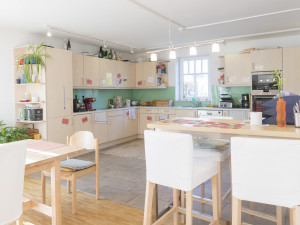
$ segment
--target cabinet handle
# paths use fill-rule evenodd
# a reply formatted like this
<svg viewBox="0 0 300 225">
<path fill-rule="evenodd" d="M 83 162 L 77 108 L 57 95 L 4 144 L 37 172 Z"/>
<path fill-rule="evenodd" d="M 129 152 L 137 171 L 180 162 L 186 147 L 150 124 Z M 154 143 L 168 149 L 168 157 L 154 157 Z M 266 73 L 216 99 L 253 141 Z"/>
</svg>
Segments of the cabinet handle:
<svg viewBox="0 0 300 225">
<path fill-rule="evenodd" d="M 64 111 L 66 108 L 66 101 L 65 90 L 65 86 L 63 86 L 63 90 L 64 102 Z"/>
</svg>

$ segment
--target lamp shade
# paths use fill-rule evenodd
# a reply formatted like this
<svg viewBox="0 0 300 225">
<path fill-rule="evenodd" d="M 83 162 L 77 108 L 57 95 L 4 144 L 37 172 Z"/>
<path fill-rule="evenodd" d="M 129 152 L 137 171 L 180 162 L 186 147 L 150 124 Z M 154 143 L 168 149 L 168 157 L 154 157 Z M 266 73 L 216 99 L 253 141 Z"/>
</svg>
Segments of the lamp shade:
<svg viewBox="0 0 300 225">
<path fill-rule="evenodd" d="M 157 54 L 156 53 L 152 53 L 151 56 L 151 61 L 157 61 Z"/>
<path fill-rule="evenodd" d="M 169 59 L 176 59 L 176 52 L 173 50 L 171 50 L 169 55 Z"/>
<path fill-rule="evenodd" d="M 197 55 L 197 50 L 195 46 L 191 46 L 193 47 L 190 47 L 190 55 L 192 56 Z"/>
<path fill-rule="evenodd" d="M 212 52 L 219 52 L 220 50 L 220 48 L 219 43 L 213 43 L 212 46 Z"/>
</svg>

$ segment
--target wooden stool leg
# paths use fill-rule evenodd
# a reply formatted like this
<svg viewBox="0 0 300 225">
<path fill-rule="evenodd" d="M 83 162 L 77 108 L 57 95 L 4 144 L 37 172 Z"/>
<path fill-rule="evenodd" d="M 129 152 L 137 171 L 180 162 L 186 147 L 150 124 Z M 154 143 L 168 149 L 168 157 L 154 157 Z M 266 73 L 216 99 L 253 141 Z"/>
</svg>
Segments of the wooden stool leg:
<svg viewBox="0 0 300 225">
<path fill-rule="evenodd" d="M 45 204 L 46 202 L 46 182 L 44 172 L 41 172 L 41 176 L 42 190 L 42 203 Z"/>
<path fill-rule="evenodd" d="M 19 219 L 16 221 L 16 225 L 23 225 L 23 215 L 21 215 Z"/>
<path fill-rule="evenodd" d="M 147 180 L 146 189 L 145 201 L 144 214 L 144 218 L 143 225 L 151 225 L 152 215 L 152 209 L 153 199 L 155 184 L 148 181 Z"/>
<path fill-rule="evenodd" d="M 290 225 L 294 225 L 294 224 L 293 221 L 294 223 L 293 213 L 293 209 L 289 209 L 289 215 L 290 221 Z"/>
<path fill-rule="evenodd" d="M 178 215 L 179 199 L 179 190 L 173 189 L 173 206 L 175 209 L 173 217 L 173 223 L 174 225 L 178 225 Z"/>
<path fill-rule="evenodd" d="M 253 210 L 254 210 L 254 202 L 252 202 L 248 203 L 250 204 L 250 209 Z"/>
<path fill-rule="evenodd" d="M 72 214 L 76 214 L 76 175 L 74 174 L 72 174 Z"/>
<path fill-rule="evenodd" d="M 240 225 L 242 224 L 241 213 L 241 200 L 233 196 L 232 197 L 232 225 Z"/>
<path fill-rule="evenodd" d="M 278 206 L 276 206 L 276 213 L 277 221 L 277 225 L 282 225 L 282 207 Z"/>
<path fill-rule="evenodd" d="M 221 217 L 222 213 L 222 163 L 220 160 L 218 167 L 218 208 L 219 206 L 218 211 L 218 212 Z"/>
<path fill-rule="evenodd" d="M 68 194 L 71 193 L 71 181 L 69 180 L 67 180 L 67 192 Z"/>
<path fill-rule="evenodd" d="M 293 216 L 293 224 L 296 225 L 300 224 L 300 206 L 297 206 L 291 210 L 293 210 L 293 214 L 292 212 Z"/>
<path fill-rule="evenodd" d="M 193 202 L 192 198 L 193 192 L 191 191 L 187 191 L 186 204 L 186 225 L 192 225 L 192 220 L 193 220 L 192 216 Z"/>
<path fill-rule="evenodd" d="M 232 181 L 232 177 L 231 164 L 231 155 L 229 156 L 228 157 L 229 169 L 231 181 Z"/>
<path fill-rule="evenodd" d="M 99 195 L 100 197 L 99 184 L 99 165 L 97 165 L 96 168 L 96 200 L 99 200 L 100 199 Z"/>
<path fill-rule="evenodd" d="M 204 198 L 205 196 L 205 183 L 202 183 L 201 186 L 201 197 Z M 203 202 L 201 205 L 203 209 L 205 205 L 205 204 Z"/>
<path fill-rule="evenodd" d="M 218 180 L 218 175 L 214 175 L 216 176 L 212 177 L 212 202 L 213 216 L 213 220 L 214 222 L 220 219 L 219 205 L 219 199 L 218 192 L 219 194 L 218 187 L 219 187 Z"/>
<path fill-rule="evenodd" d="M 185 192 L 183 191 L 181 191 L 181 204 L 180 204 L 182 208 L 185 208 Z M 181 223 L 184 224 L 185 222 L 185 216 L 183 213 L 181 216 Z"/>
</svg>

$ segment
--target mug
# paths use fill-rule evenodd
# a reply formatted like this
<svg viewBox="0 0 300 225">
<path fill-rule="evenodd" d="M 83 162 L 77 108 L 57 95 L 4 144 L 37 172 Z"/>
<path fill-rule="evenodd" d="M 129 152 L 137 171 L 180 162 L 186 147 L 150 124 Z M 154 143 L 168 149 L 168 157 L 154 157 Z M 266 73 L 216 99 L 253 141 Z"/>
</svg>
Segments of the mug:
<svg viewBox="0 0 300 225">
<path fill-rule="evenodd" d="M 250 112 L 250 125 L 252 125 L 261 126 L 262 124 L 262 112 Z"/>
</svg>

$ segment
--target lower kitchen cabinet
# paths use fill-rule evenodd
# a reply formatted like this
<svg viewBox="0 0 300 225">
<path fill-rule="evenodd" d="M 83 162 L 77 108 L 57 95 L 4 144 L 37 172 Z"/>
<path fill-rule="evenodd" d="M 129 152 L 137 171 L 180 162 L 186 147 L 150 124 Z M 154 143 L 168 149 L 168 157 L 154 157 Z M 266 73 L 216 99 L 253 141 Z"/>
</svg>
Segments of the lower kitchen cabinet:
<svg viewBox="0 0 300 225">
<path fill-rule="evenodd" d="M 123 138 L 124 137 L 124 133 L 123 116 L 123 111 L 121 110 L 117 111 L 108 112 L 108 141 L 112 141 Z"/>
<path fill-rule="evenodd" d="M 69 136 L 73 135 L 74 131 L 73 118 L 73 116 L 68 116 L 70 117 L 65 117 L 51 118 L 47 120 L 47 136 L 48 141 L 64 144 L 68 143 L 67 142 L 67 136 Z"/>
<path fill-rule="evenodd" d="M 176 110 L 176 114 L 175 112 L 176 117 L 185 117 L 196 118 L 197 116 L 197 110 Z"/>
<path fill-rule="evenodd" d="M 124 137 L 128 137 L 134 135 L 136 135 L 138 132 L 138 117 L 137 108 L 135 111 L 135 119 L 129 119 L 129 110 L 125 109 L 127 110 L 123 110 L 123 121 L 124 133 Z"/>
<path fill-rule="evenodd" d="M 248 120 L 249 118 L 249 111 L 245 110 L 223 110 L 223 116 L 233 117 L 233 119 L 238 120 Z"/>
<path fill-rule="evenodd" d="M 74 118 L 74 133 L 76 133 L 78 131 L 88 131 L 92 132 L 93 131 L 92 124 L 92 115 L 94 114 L 83 114 L 79 115 L 75 115 Z"/>
<path fill-rule="evenodd" d="M 139 134 L 144 134 L 144 130 L 147 130 L 147 124 L 150 123 L 155 122 L 159 120 L 159 114 L 157 113 L 149 113 L 147 114 L 140 114 L 139 121 Z"/>
<path fill-rule="evenodd" d="M 102 144 L 108 142 L 108 123 L 95 123 L 94 121 L 92 128 L 93 126 L 93 133 L 95 138 L 98 138 L 99 142 L 99 144 Z"/>
</svg>

